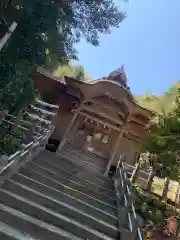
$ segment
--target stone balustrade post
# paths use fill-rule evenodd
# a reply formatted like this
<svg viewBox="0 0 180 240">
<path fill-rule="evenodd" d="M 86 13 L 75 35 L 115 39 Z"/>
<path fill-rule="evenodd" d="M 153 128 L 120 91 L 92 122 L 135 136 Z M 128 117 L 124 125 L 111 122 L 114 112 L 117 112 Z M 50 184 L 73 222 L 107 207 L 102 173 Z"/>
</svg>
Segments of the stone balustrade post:
<svg viewBox="0 0 180 240">
<path fill-rule="evenodd" d="M 136 166 L 133 171 L 131 176 L 130 181 L 132 183 L 134 183 L 137 177 L 139 168 L 140 168 L 140 163 L 139 161 L 136 165 Z"/>
</svg>

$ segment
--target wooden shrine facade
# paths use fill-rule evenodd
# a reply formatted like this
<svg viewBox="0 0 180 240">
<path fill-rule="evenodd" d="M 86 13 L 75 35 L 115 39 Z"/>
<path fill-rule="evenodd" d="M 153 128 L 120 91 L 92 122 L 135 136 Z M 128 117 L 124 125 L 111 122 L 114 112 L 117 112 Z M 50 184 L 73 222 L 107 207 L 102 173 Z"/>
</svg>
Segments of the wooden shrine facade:
<svg viewBox="0 0 180 240">
<path fill-rule="evenodd" d="M 42 68 L 38 68 L 36 72 L 33 73 L 33 78 L 37 89 L 39 90 L 42 100 L 50 104 L 59 105 L 58 113 L 54 119 L 55 129 L 51 136 L 59 142 L 59 146 L 57 151 L 61 151 L 62 148 L 67 142 L 71 142 L 75 147 L 85 149 L 102 156 L 107 162 L 106 172 L 108 171 L 111 165 L 115 165 L 120 155 L 125 155 L 128 163 L 133 164 L 136 160 L 138 156 L 143 138 L 148 134 L 150 121 L 154 114 L 154 113 L 138 105 L 129 89 L 123 82 L 121 74 L 113 79 L 113 77 L 100 79 L 86 82 L 81 82 L 69 77 L 56 78 L 51 75 Z"/>
</svg>

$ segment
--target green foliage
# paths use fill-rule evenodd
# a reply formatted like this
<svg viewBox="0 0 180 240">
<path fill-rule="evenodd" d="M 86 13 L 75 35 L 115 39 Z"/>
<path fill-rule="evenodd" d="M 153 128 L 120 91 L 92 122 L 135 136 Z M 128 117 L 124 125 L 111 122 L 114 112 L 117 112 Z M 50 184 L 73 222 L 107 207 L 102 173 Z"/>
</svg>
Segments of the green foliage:
<svg viewBox="0 0 180 240">
<path fill-rule="evenodd" d="M 0 61 L 0 110 L 5 109 L 12 114 L 18 115 L 21 110 L 25 108 L 34 99 L 36 92 L 34 88 L 33 82 L 30 76 L 35 67 L 38 65 L 46 68 L 52 72 L 61 64 L 67 64 L 72 59 L 77 59 L 77 53 L 74 46 L 83 37 L 89 42 L 95 46 L 99 45 L 99 34 L 106 33 L 110 33 L 111 27 L 118 27 L 120 22 L 124 19 L 125 15 L 117 8 L 113 0 L 94 0 L 90 1 L 84 0 L 70 0 L 66 1 L 62 0 L 33 0 L 29 1 L 25 0 L 15 0 L 11 1 L 3 0 L 0 3 L 0 38 L 8 28 L 12 21 L 16 21 L 18 25 L 11 38 L 1 52 Z M 1 130 L 0 145 L 0 152 L 5 152 L 9 154 L 15 151 L 19 148 L 21 142 L 26 141 L 21 136 L 17 136 L 17 128 L 15 132 L 7 131 L 3 134 Z M 74 67 L 65 67 L 67 71 L 73 70 L 69 76 L 74 76 L 78 79 L 83 81 L 85 79 L 84 74 L 84 69 L 80 66 Z"/>
<path fill-rule="evenodd" d="M 2 1 L 1 6 L 4 13 L 7 9 L 5 16 L 8 23 L 12 21 L 11 7 L 12 8 L 11 2 L 13 2 L 13 7 L 16 13 L 13 20 L 18 21 L 18 26 L 8 43 L 1 53 L 0 64 L 0 98 L 1 104 L 0 108 L 4 108 L 9 109 L 13 105 L 16 111 L 20 110 L 25 105 L 24 101 L 30 102 L 34 94 L 34 90 L 33 85 L 29 76 L 31 72 L 36 65 L 44 66 L 53 72 L 60 63 L 66 63 L 71 59 L 77 59 L 77 53 L 74 47 L 75 43 L 79 42 L 82 37 L 95 46 L 99 45 L 99 33 L 110 33 L 111 28 L 119 26 L 119 23 L 123 20 L 125 16 L 116 6 L 113 0 L 95 0 L 91 1 L 83 0 L 71 0 L 67 1 L 61 0 L 56 1 L 50 0 L 40 1 L 42 0 L 34 0 L 30 1 L 24 0 L 16 0 L 12 1 Z M 3 17 L 0 13 L 0 23 Z"/>
<path fill-rule="evenodd" d="M 7 126 L 8 125 L 3 123 L 2 125 L 1 123 L 1 129 L 0 127 L 1 132 L 0 137 L 0 154 L 10 155 L 14 153 L 19 150 L 22 143 L 27 144 L 27 133 L 23 131 L 17 127 L 15 129 L 11 130 L 12 129 Z"/>
<path fill-rule="evenodd" d="M 173 180 L 180 180 L 180 133 L 179 135 L 180 129 L 180 91 L 177 89 L 177 96 L 175 102 L 176 104 L 168 114 L 164 113 L 158 116 L 158 121 L 152 124 L 151 129 L 151 133 L 148 138 L 144 142 L 143 149 L 151 153 L 153 158 L 151 162 L 153 166 L 156 171 L 156 174 L 160 177 L 168 177 Z"/>
<path fill-rule="evenodd" d="M 59 67 L 55 70 L 54 75 L 58 77 L 63 76 L 67 76 L 72 77 L 77 79 L 78 80 L 83 81 L 87 80 L 85 79 L 85 75 L 84 68 L 82 66 L 74 65 L 74 66 L 71 64 L 67 64 L 69 65 L 63 65 L 57 66 Z"/>
<path fill-rule="evenodd" d="M 159 197 L 152 194 L 150 194 L 146 191 L 142 190 L 142 189 L 135 185 L 134 184 L 133 189 L 132 189 L 136 197 L 135 202 L 135 208 L 137 213 L 143 218 L 144 222 L 144 229 L 149 230 L 155 229 L 162 228 L 165 219 L 172 216 L 180 216 L 180 211 L 173 206 L 169 204 L 162 202 L 160 198 Z"/>
<path fill-rule="evenodd" d="M 151 94 L 148 90 L 147 92 L 144 96 L 136 95 L 135 96 L 135 97 L 139 104 L 147 108 L 151 109 L 156 112 L 160 114 L 164 112 L 167 113 L 171 111 L 174 106 L 175 102 L 175 100 L 178 94 L 178 90 L 180 86 L 180 82 L 178 82 L 172 86 L 167 92 L 162 95 L 158 96 Z"/>
</svg>

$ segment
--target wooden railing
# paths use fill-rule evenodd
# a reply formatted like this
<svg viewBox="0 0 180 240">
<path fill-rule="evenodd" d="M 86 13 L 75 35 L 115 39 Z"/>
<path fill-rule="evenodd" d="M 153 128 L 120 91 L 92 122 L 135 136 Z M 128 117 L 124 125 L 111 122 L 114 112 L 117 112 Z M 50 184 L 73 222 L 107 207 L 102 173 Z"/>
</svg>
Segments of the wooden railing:
<svg viewBox="0 0 180 240">
<path fill-rule="evenodd" d="M 133 195 L 131 191 L 131 185 L 130 181 L 127 176 L 127 174 L 125 170 L 125 166 L 122 158 L 120 158 L 120 159 L 117 166 L 115 177 L 115 188 L 117 199 L 118 216 L 119 220 L 119 225 L 120 235 L 121 233 L 120 239 L 124 239 L 128 237 L 129 239 L 133 240 L 137 239 L 139 240 L 143 240 L 140 228 L 142 225 L 142 221 L 141 219 L 136 213 L 134 205 L 134 199 Z"/>
</svg>

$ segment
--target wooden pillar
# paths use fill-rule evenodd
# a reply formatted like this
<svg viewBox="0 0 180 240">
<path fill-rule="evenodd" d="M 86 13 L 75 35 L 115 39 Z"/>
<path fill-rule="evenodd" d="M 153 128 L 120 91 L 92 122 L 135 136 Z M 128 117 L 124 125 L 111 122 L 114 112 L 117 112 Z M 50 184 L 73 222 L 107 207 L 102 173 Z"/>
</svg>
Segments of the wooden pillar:
<svg viewBox="0 0 180 240">
<path fill-rule="evenodd" d="M 79 113 L 78 112 L 74 112 L 73 116 L 68 126 L 62 139 L 59 146 L 58 151 L 59 152 L 60 152 L 62 148 L 65 144 L 67 140 L 67 137 L 72 128 L 73 125 L 78 116 Z"/>
<path fill-rule="evenodd" d="M 128 121 L 130 117 L 130 113 L 128 113 L 128 114 L 125 121 L 124 125 L 124 129 L 123 129 L 120 131 L 119 136 L 116 143 L 111 155 L 108 163 L 106 168 L 105 175 L 108 175 L 109 170 L 113 161 L 119 146 L 119 144 L 124 135 L 125 131 L 126 130 L 123 130 L 127 127 Z"/>
<path fill-rule="evenodd" d="M 124 133 L 123 129 L 119 134 L 117 141 L 113 150 L 110 158 L 106 168 L 105 175 L 108 175 L 109 170 L 116 154 L 119 144 L 124 134 Z"/>
</svg>

